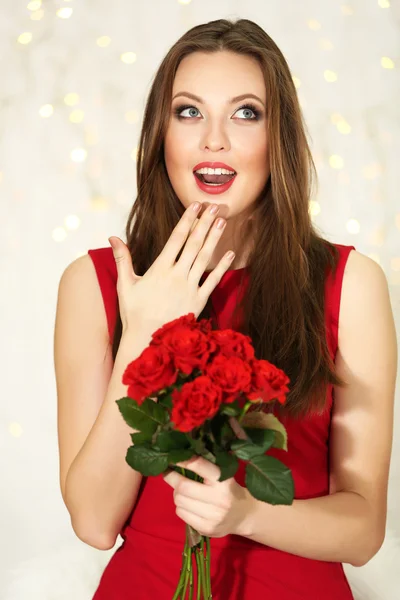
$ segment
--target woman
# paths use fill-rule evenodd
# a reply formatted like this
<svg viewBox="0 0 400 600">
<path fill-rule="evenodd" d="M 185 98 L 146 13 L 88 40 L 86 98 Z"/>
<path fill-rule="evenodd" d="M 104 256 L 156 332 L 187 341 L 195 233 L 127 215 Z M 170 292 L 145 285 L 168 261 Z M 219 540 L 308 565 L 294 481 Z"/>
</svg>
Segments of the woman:
<svg viewBox="0 0 400 600">
<path fill-rule="evenodd" d="M 126 226 L 127 244 L 113 236 L 109 246 L 92 251 L 68 265 L 60 281 L 55 334 L 55 363 L 57 376 L 61 491 L 77 537 L 98 549 L 112 549 L 119 533 L 125 541 L 105 568 L 94 600 L 170 600 L 179 578 L 186 522 L 211 538 L 213 594 L 219 600 L 278 598 L 285 600 L 347 600 L 353 597 L 341 564 L 363 565 L 373 557 L 384 541 L 397 357 L 396 337 L 385 275 L 379 265 L 350 246 L 330 243 L 315 232 L 308 209 L 314 168 L 295 88 L 286 60 L 271 38 L 254 22 L 219 20 L 192 28 L 171 48 L 157 72 L 147 101 L 139 148 L 137 170 L 138 193 Z M 219 468 L 202 458 L 190 462 L 190 468 L 208 480 L 208 485 L 190 481 L 175 472 L 145 479 L 124 462 L 131 432 L 121 417 L 115 400 L 127 394 L 121 382 L 124 367 L 143 351 L 157 327 L 191 311 L 199 318 L 211 317 L 218 328 L 233 326 L 251 336 L 257 357 L 268 359 L 286 372 L 291 382 L 286 404 L 273 409 L 288 431 L 288 451 L 268 451 L 292 469 L 296 496 L 291 506 L 273 506 L 256 500 L 245 490 L 243 464 L 234 478 L 218 483 Z M 233 261 L 226 258 L 229 250 L 236 252 Z M 201 212 L 191 210 L 198 201 Z M 216 227 L 219 218 L 225 228 Z"/>
</svg>

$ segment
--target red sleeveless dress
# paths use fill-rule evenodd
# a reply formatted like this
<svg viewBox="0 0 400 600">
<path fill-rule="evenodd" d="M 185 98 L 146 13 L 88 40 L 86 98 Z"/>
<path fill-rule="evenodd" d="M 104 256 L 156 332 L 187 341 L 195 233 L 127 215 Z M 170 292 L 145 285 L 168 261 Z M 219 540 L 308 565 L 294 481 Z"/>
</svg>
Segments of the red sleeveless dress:
<svg viewBox="0 0 400 600">
<path fill-rule="evenodd" d="M 179 578 L 185 535 L 185 523 L 176 515 L 172 488 L 160 477 L 143 477 L 136 504 L 120 533 L 123 543 L 113 554 L 102 575 L 93 600 L 171 600 Z M 267 546 L 240 536 L 230 535 L 221 538 L 211 538 L 211 574 L 214 600 L 354 600 L 341 563 L 308 559 Z M 295 499 L 304 499 L 329 495 L 329 466 L 328 445 L 333 389 L 330 385 L 325 414 L 297 421 L 281 418 L 288 432 L 288 452 L 274 448 L 268 452 L 286 464 L 292 471 L 295 487 Z M 341 256 L 335 275 L 327 271 L 325 290 L 326 305 L 325 318 L 328 344 L 333 360 L 337 350 L 339 306 L 344 268 L 350 251 L 356 247 L 336 244 Z M 95 267 L 103 297 L 111 340 L 115 324 L 117 299 L 116 287 L 117 272 L 111 247 L 88 250 Z M 228 328 L 239 288 L 241 275 L 248 276 L 246 268 L 226 271 L 211 296 L 220 329 Z M 241 462 L 235 479 L 244 486 L 245 464 Z"/>
</svg>

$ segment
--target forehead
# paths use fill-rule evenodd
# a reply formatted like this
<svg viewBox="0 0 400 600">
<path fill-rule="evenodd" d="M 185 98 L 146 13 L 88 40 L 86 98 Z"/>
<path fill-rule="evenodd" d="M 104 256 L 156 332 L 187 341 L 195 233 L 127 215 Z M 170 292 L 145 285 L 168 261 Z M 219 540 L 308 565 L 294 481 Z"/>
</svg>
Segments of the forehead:
<svg viewBox="0 0 400 600">
<path fill-rule="evenodd" d="M 195 52 L 185 57 L 180 63 L 174 78 L 173 89 L 173 96 L 182 91 L 188 91 L 201 97 L 207 102 L 219 98 L 230 98 L 245 93 L 253 93 L 258 95 L 261 99 L 266 100 L 266 92 L 264 78 L 260 65 L 255 58 L 226 51 L 211 53 Z"/>
</svg>

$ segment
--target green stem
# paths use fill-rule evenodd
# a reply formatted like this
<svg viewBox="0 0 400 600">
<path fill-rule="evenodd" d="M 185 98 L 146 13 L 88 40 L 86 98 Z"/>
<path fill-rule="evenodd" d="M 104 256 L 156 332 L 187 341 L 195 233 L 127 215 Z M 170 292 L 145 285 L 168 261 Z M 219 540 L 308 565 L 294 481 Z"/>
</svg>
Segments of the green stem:
<svg viewBox="0 0 400 600">
<path fill-rule="evenodd" d="M 203 588 L 203 592 L 205 600 L 208 600 L 209 596 L 208 582 L 206 578 L 205 564 L 204 549 L 204 536 L 202 536 L 200 544 L 200 550 L 201 556 L 200 563 L 202 576 Z"/>
<path fill-rule="evenodd" d="M 180 573 L 180 577 L 173 597 L 172 600 L 178 600 L 180 597 L 184 581 L 185 575 L 186 554 L 187 550 L 188 543 L 186 539 L 184 550 L 183 553 L 183 558 L 182 562 L 183 562 Z"/>
<path fill-rule="evenodd" d="M 200 563 L 199 548 L 197 547 L 196 546 L 195 551 L 197 570 L 197 579 L 198 583 L 197 588 L 197 600 L 201 600 L 202 583 L 201 570 Z"/>
<path fill-rule="evenodd" d="M 193 552 L 194 552 L 193 548 L 190 548 L 190 566 L 189 585 L 189 600 L 193 600 L 193 593 L 194 589 L 193 582 Z"/>
<path fill-rule="evenodd" d="M 211 550 L 210 539 L 211 538 L 207 537 L 205 538 L 206 542 L 206 546 L 207 550 L 206 557 L 206 576 L 208 584 L 208 587 L 209 597 L 212 598 L 211 579 L 211 568 L 210 570 L 211 564 Z"/>
<path fill-rule="evenodd" d="M 240 423 L 252 404 L 253 403 L 249 401 L 248 400 L 242 409 L 242 410 L 238 418 L 238 422 Z"/>
<path fill-rule="evenodd" d="M 186 592 L 189 580 L 189 578 L 191 570 L 191 560 L 190 562 L 192 551 L 191 553 L 191 548 L 186 547 L 185 567 L 184 571 L 185 573 L 185 577 L 184 581 L 183 586 L 182 600 L 184 600 L 186 596 Z"/>
</svg>

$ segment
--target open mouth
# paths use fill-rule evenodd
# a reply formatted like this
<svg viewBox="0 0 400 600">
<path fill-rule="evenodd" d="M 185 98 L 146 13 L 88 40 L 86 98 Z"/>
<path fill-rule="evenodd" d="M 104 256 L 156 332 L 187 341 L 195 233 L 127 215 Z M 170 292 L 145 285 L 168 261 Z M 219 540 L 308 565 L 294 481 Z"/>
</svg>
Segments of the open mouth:
<svg viewBox="0 0 400 600">
<path fill-rule="evenodd" d="M 209 185 L 222 185 L 227 183 L 235 177 L 237 173 L 235 173 L 232 175 L 224 174 L 218 175 L 200 174 L 194 171 L 194 175 L 203 183 Z"/>
</svg>

